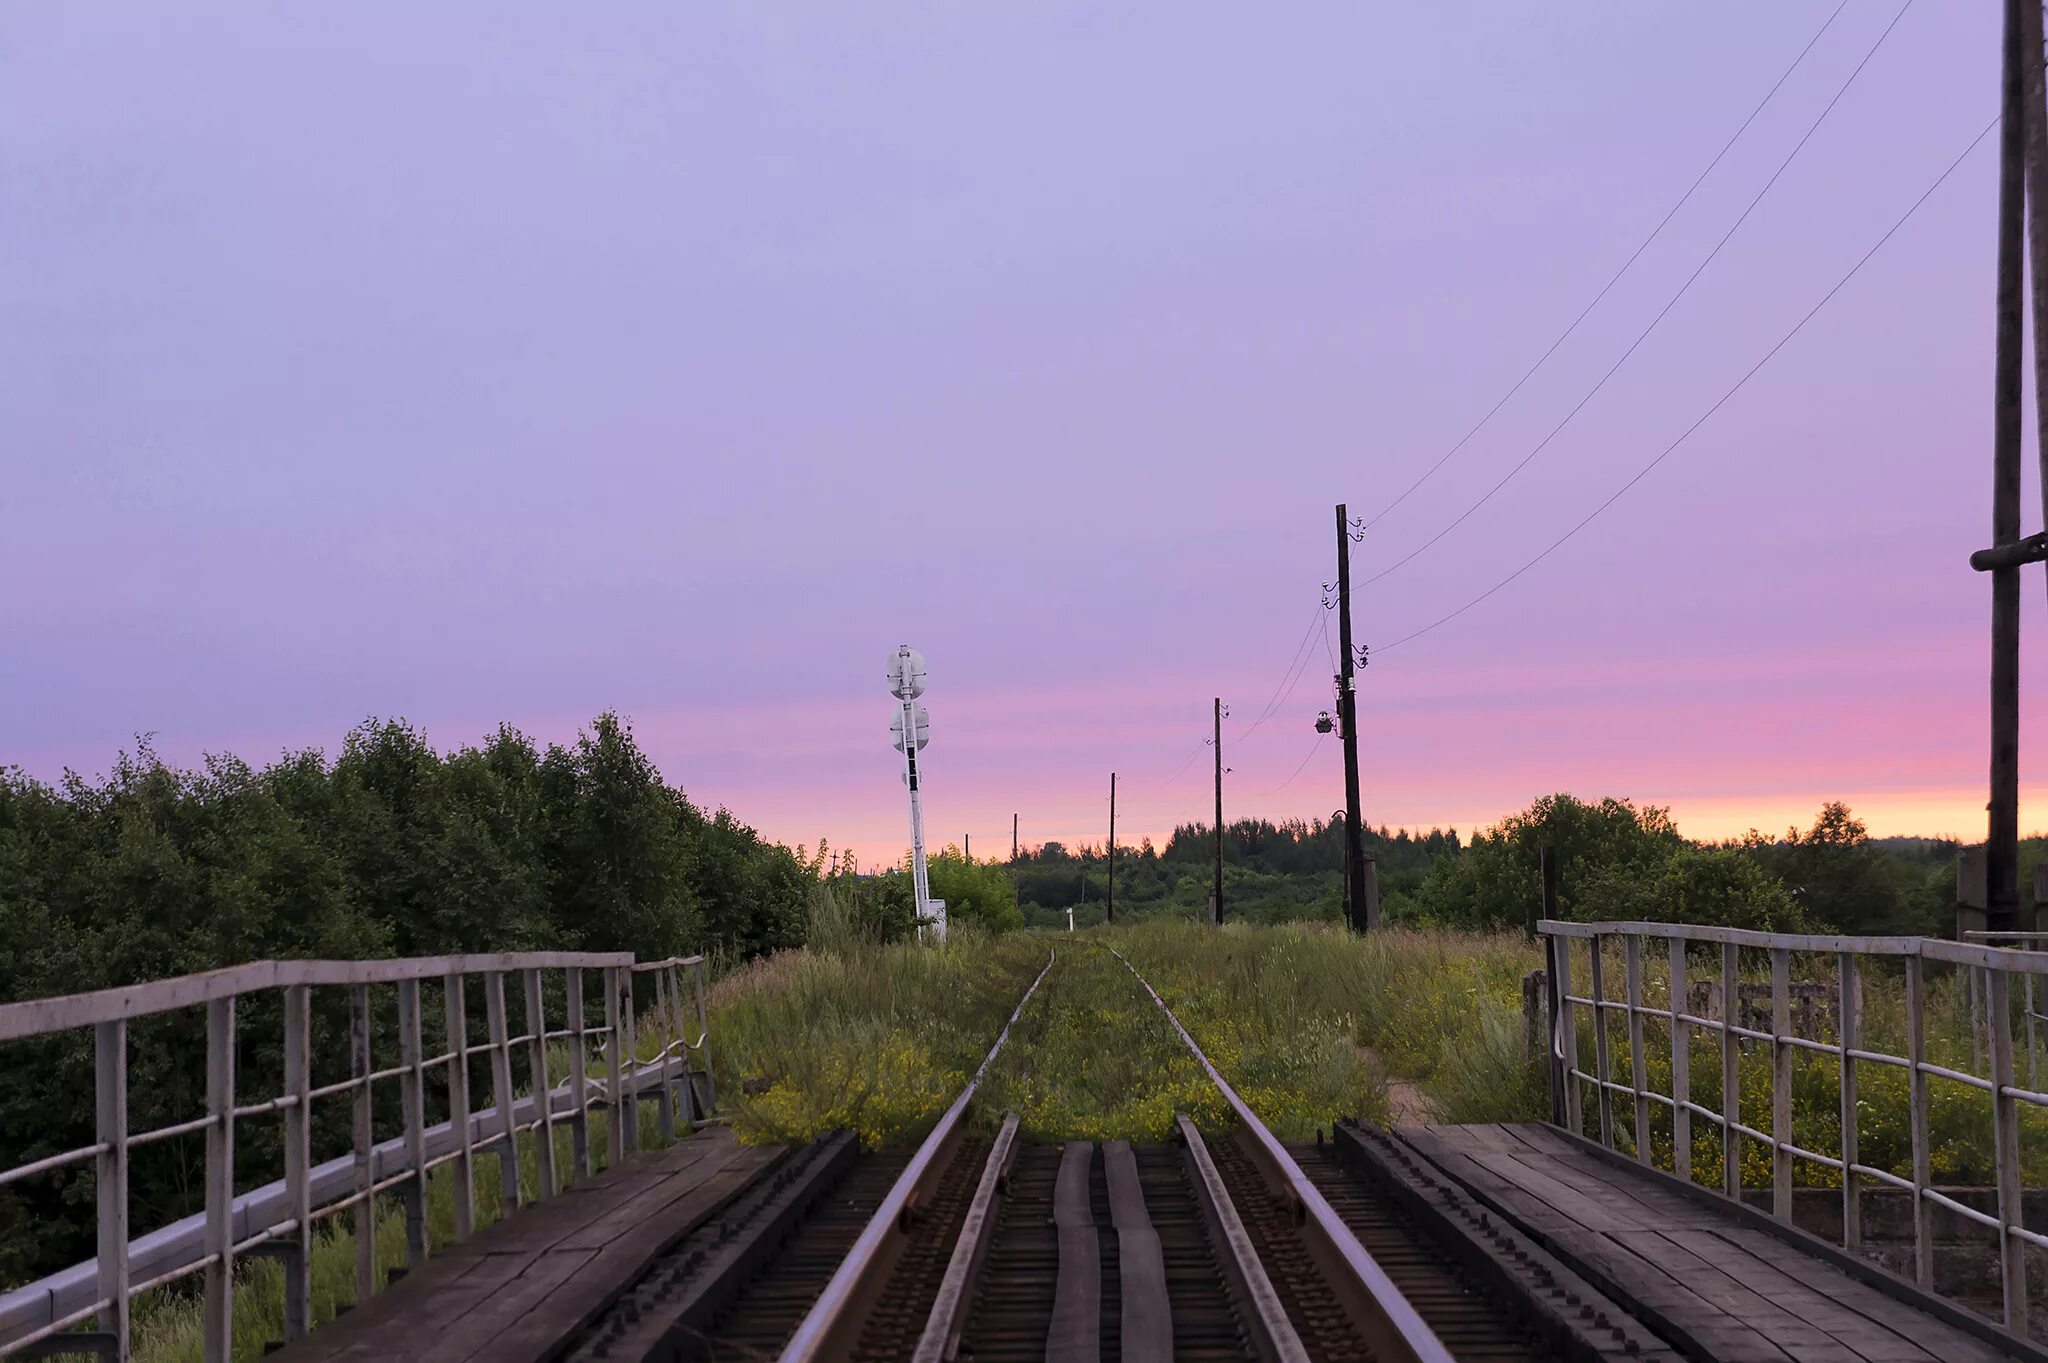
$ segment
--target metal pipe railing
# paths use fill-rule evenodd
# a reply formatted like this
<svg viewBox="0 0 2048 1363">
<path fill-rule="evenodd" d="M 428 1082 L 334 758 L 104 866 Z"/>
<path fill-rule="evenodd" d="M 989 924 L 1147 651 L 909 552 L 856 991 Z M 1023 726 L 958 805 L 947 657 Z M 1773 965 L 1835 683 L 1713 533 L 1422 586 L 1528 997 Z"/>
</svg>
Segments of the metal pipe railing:
<svg viewBox="0 0 2048 1363">
<path fill-rule="evenodd" d="M 1841 1174 L 1843 1247 L 1856 1251 L 1863 1237 L 1860 1183 L 1866 1180 L 1911 1194 L 1915 1276 L 1922 1289 L 1934 1288 L 1929 1209 L 1942 1209 L 1998 1233 L 2004 1325 L 2021 1336 L 2027 1329 L 2025 1251 L 2048 1237 L 2024 1226 L 2018 1113 L 2022 1104 L 2048 1108 L 2048 1094 L 2016 1083 L 2011 990 L 2012 976 L 2025 980 L 2027 1026 L 2032 1033 L 2032 977 L 2048 973 L 2048 954 L 1972 940 L 1785 934 L 1683 924 L 1636 922 L 1579 923 L 1542 921 L 1552 1005 L 1549 1067 L 1554 1117 L 1576 1134 L 1586 1133 L 1585 1095 L 1594 1094 L 1599 1142 L 1616 1149 L 1613 1103 L 1619 1098 L 1632 1105 L 1634 1154 L 1651 1161 L 1653 1105 L 1672 1113 L 1672 1173 L 1690 1181 L 1695 1116 L 1719 1126 L 1725 1195 L 1742 1197 L 1742 1142 L 1751 1140 L 1771 1150 L 1771 1214 L 1791 1224 L 1796 1165 L 1801 1160 Z M 1989 1094 L 1996 1213 L 1973 1208 L 1931 1186 L 1930 1078 Z M 1928 961 L 1955 966 L 1981 989 L 1983 1030 L 1988 1052 L 1988 1074 L 1971 1073 L 1928 1058 Z M 1909 1075 L 1910 1177 L 1866 1162 L 1860 1140 L 1858 1066 L 1866 1064 L 1903 1068 Z M 1838 1150 L 1815 1150 L 1794 1141 L 1793 1066 L 1797 1054 L 1832 1056 L 1838 1067 Z M 1896 961 L 1903 977 L 1904 1056 L 1869 1045 L 1865 1012 L 1866 963 Z M 1833 1041 L 1798 1034 L 1793 1021 L 1793 958 L 1834 958 Z M 1741 1062 L 1744 1043 L 1770 1047 L 1771 1107 L 1767 1129 L 1742 1111 Z M 1719 1035 L 1722 1102 L 1717 1110 L 1693 1101 L 1690 1065 L 1695 1028 Z M 1769 1028 L 1742 1025 L 1742 951 L 1768 954 Z M 1692 1011 L 1690 952 L 1716 946 L 1719 1018 Z M 1648 1080 L 1646 1023 L 1663 1023 L 1670 1036 L 1671 1093 L 1656 1092 Z M 1653 938 L 1667 944 L 1666 1002 L 1647 1002 L 1642 949 Z M 1615 1077 L 1608 1032 L 1616 1015 L 1625 1021 L 1630 1065 L 1626 1080 Z M 1620 944 L 1624 975 L 1621 998 L 1608 997 L 1606 958 L 1613 942 Z M 1592 1072 L 1580 1067 L 1578 1008 L 1592 1022 L 1595 1056 Z M 1585 941 L 1589 993 L 1572 992 L 1575 941 Z M 2048 934 L 2001 934 L 1997 937 L 2048 940 Z"/>
<path fill-rule="evenodd" d="M 607 1111 L 610 1161 L 636 1147 L 639 1103 L 656 1101 L 664 1140 L 677 1134 L 675 1093 L 684 1094 L 686 1121 L 711 1115 L 705 964 L 700 956 L 637 964 L 630 953 L 539 952 L 370 961 L 270 961 L 128 987 L 0 1005 L 0 1044 L 93 1029 L 94 1102 L 93 1142 L 0 1171 L 0 1186 L 93 1163 L 97 1250 L 92 1260 L 0 1296 L 0 1357 L 63 1340 L 122 1363 L 130 1357 L 130 1302 L 140 1293 L 193 1274 L 203 1274 L 202 1319 L 207 1363 L 224 1363 L 233 1354 L 232 1297 L 238 1260 L 256 1253 L 283 1261 L 286 1338 L 298 1339 L 310 1331 L 312 1231 L 317 1221 L 346 1212 L 355 1232 L 357 1301 L 376 1290 L 378 1198 L 394 1194 L 405 1209 L 407 1267 L 418 1268 L 432 1253 L 427 1202 L 429 1174 L 448 1165 L 455 1241 L 475 1230 L 474 1161 L 479 1152 L 498 1156 L 507 1214 L 522 1204 L 519 1137 L 531 1133 L 538 1195 L 544 1199 L 590 1174 L 590 1113 Z M 204 1115 L 142 1130 L 131 1129 L 128 1069 L 132 1022 L 205 1009 Z M 203 1210 L 137 1238 L 130 1235 L 130 1152 L 184 1135 L 203 1135 Z M 281 993 L 282 1089 L 269 1097 L 238 1092 L 251 1077 L 239 1071 L 238 1002 Z M 282 1119 L 282 1177 L 248 1193 L 236 1194 L 236 1124 L 274 1115 Z M 312 1001 L 319 988 L 347 991 L 346 1078 L 316 1086 Z M 316 1101 L 349 1098 L 348 1149 L 316 1164 L 312 1148 Z M 632 994 L 636 976 L 655 972 L 657 1055 L 644 1062 L 635 1052 Z M 388 986 L 396 1001 L 396 1064 L 377 1064 L 374 991 Z M 396 1084 L 399 1135 L 377 1140 L 377 1094 Z M 477 976 L 484 987 L 487 1042 L 472 1045 L 468 985 Z M 423 985 L 441 990 L 440 1044 L 429 1053 Z M 593 1028 L 585 1012 L 585 976 L 600 972 L 606 1020 Z M 682 1025 L 682 976 L 692 972 L 699 1033 L 691 1040 Z M 505 1011 L 508 976 L 520 989 L 524 1028 L 514 1037 Z M 488 1106 L 472 1104 L 472 1059 L 489 1070 Z M 572 1133 L 570 1170 L 556 1169 L 555 1133 L 565 1123 Z M 568 1075 L 557 1080 L 548 1044 L 567 1043 Z M 563 1000 L 566 1026 L 550 1031 L 545 1014 L 551 997 Z M 446 1106 L 447 1120 L 429 1122 L 430 1095 Z M 592 1078 L 590 1046 L 598 1048 L 603 1077 Z"/>
</svg>

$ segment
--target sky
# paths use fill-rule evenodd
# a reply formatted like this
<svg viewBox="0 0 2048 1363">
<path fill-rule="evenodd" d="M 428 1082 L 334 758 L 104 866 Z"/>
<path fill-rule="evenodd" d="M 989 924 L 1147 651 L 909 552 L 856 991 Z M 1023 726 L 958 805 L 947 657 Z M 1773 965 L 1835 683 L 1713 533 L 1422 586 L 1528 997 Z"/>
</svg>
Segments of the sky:
<svg viewBox="0 0 2048 1363">
<path fill-rule="evenodd" d="M 1374 518 L 1477 424 L 1615 274 L 1809 43 L 1805 60 L 1596 309 L 1480 431 L 1354 546 L 1364 813 L 1375 824 L 1472 829 L 1556 790 L 1666 805 L 1695 837 L 1784 828 L 1843 798 L 1878 832 L 1982 835 L 1990 586 L 1966 562 L 1988 540 L 1995 134 L 1983 141 L 1813 319 L 1624 497 L 1511 583 L 1419 637 L 1552 544 L 1716 404 L 1926 192 L 1996 114 L 1996 6 L 1917 2 L 1861 0 L 1665 5 L 778 4 L 0 4 L 0 760 L 43 778 L 102 771 L 143 733 L 171 760 L 325 748 L 368 716 L 404 716 L 451 746 L 510 722 L 549 742 L 617 709 L 671 781 L 780 838 L 893 860 L 908 842 L 883 663 L 905 641 L 928 657 L 926 804 L 934 843 L 1103 839 L 1114 770 L 1120 842 L 1209 817 L 1211 701 L 1222 698 L 1226 815 L 1323 818 L 1343 804 L 1339 745 L 1311 728 L 1332 701 L 1334 503 Z M 2030 569 L 2024 597 L 2022 824 L 2042 828 L 2044 597 Z M 1441 531 L 1535 450 L 1522 471 L 1410 562 L 1376 577 Z M 1740 217 L 1740 226 L 1637 348 L 1628 350 Z M 2030 433 L 2026 526 L 2039 526 Z"/>
</svg>

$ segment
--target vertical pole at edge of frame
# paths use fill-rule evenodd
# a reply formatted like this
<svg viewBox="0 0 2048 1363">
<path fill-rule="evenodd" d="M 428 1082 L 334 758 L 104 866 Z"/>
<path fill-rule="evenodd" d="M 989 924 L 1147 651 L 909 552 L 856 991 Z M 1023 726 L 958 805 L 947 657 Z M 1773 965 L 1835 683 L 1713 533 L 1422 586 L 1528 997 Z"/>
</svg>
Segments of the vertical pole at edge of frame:
<svg viewBox="0 0 2048 1363">
<path fill-rule="evenodd" d="M 101 1330 L 112 1338 L 114 1363 L 128 1363 L 130 1352 L 130 1271 L 128 1255 L 128 1159 L 127 1026 L 125 1019 L 99 1023 L 95 1029 L 95 1142 L 106 1147 L 97 1157 L 95 1190 L 97 1221 L 97 1293 L 108 1303 L 100 1315 Z"/>
<path fill-rule="evenodd" d="M 1558 1018 L 1558 1034 L 1564 1083 L 1563 1090 L 1567 1128 L 1576 1136 L 1584 1136 L 1583 1100 L 1580 1088 L 1576 1023 L 1571 985 L 1571 938 L 1566 936 L 1554 937 L 1556 970 L 1553 986 Z"/>
<path fill-rule="evenodd" d="M 540 969 L 527 967 L 522 973 L 528 1026 L 530 1083 L 537 1106 L 536 1152 L 538 1197 L 544 1200 L 554 1196 L 559 1189 L 555 1155 L 553 1092 L 548 1060 L 544 997 Z"/>
<path fill-rule="evenodd" d="M 1906 958 L 1906 997 L 1909 1073 L 1909 1114 L 1912 1162 L 1915 1281 L 1922 1290 L 1931 1291 L 1933 1283 L 1931 1230 L 1925 1196 L 1931 1181 L 1928 1121 L 1929 1114 L 1927 1077 L 1925 1071 L 1924 960 L 1916 954 Z"/>
<path fill-rule="evenodd" d="M 236 997 L 212 999 L 207 1006 L 207 1048 L 206 1077 L 209 1118 L 205 1143 L 205 1244 L 208 1261 L 204 1274 L 203 1327 L 206 1363 L 230 1363 L 233 1353 L 234 1185 L 235 1027 Z"/>
<path fill-rule="evenodd" d="M 704 960 L 700 955 L 693 968 L 695 984 L 696 1008 L 700 1034 L 698 1049 L 698 1061 L 703 1076 L 704 1090 L 701 1102 L 702 1116 L 709 1117 L 716 1108 L 716 1094 L 709 1056 L 708 1005 Z"/>
<path fill-rule="evenodd" d="M 639 1151 L 639 1105 L 637 1039 L 634 992 L 634 971 L 629 967 L 620 969 L 618 976 L 620 984 L 619 1043 L 617 1048 L 621 1056 L 623 1086 L 620 1090 L 621 1105 L 617 1117 L 622 1124 L 623 1149 L 629 1154 Z"/>
<path fill-rule="evenodd" d="M 293 1224 L 283 1261 L 285 1338 L 289 1342 L 305 1337 L 311 1330 L 311 1125 L 310 986 L 293 984 L 284 990 L 284 1095 L 290 1101 L 283 1114 L 284 1158 L 287 1214 Z"/>
<path fill-rule="evenodd" d="M 676 1136 L 676 1120 L 673 1086 L 669 1076 L 670 1057 L 668 1047 L 674 1034 L 670 1030 L 672 1023 L 669 982 L 671 967 L 663 966 L 653 972 L 655 991 L 655 1017 L 657 1021 L 657 1035 L 664 1043 L 657 1056 L 660 1069 L 656 1098 L 657 1128 L 664 1143 L 673 1143 Z"/>
<path fill-rule="evenodd" d="M 1734 1032 L 1738 1010 L 1739 948 L 1736 944 L 1723 942 L 1721 955 L 1720 1020 L 1721 1046 L 1721 1107 L 1723 1184 L 1726 1195 L 1739 1202 L 1742 1194 L 1740 1112 L 1740 1040 Z"/>
<path fill-rule="evenodd" d="M 2019 1151 L 2017 1102 L 2008 1092 L 2016 1082 L 2010 1019 L 2010 974 L 2002 969 L 1986 969 L 1985 978 L 1992 1086 L 1998 1208 L 2005 1328 L 2024 1338 L 2028 1332 L 2025 1256 L 2026 1242 L 2015 1232 L 2023 1226 L 2022 1177 Z"/>
<path fill-rule="evenodd" d="M 1596 932 L 1590 939 L 1590 990 L 1592 1018 L 1595 1031 L 1596 1077 L 1597 1088 L 1596 1097 L 1601 1143 L 1609 1149 L 1615 1148 L 1610 1084 L 1611 1078 L 1609 1034 L 1604 986 L 1604 970 L 1602 957 L 1603 937 Z"/>
<path fill-rule="evenodd" d="M 453 1235 L 457 1241 L 465 1240 L 475 1231 L 473 1134 L 465 976 L 457 971 L 444 976 L 444 1019 L 448 1053 L 448 1094 L 451 1130 L 456 1144 L 452 1165 Z"/>
<path fill-rule="evenodd" d="M 1671 1020 L 1673 1125 L 1673 1173 L 1681 1179 L 1691 1182 L 1691 1113 L 1686 1104 L 1690 1102 L 1690 1024 L 1683 1019 L 1689 1002 L 1686 940 L 1673 936 L 1667 941 L 1669 957 L 1669 993 Z"/>
<path fill-rule="evenodd" d="M 408 1269 L 415 1271 L 424 1266 L 429 1253 L 425 1127 L 424 1048 L 420 981 L 406 978 L 397 984 L 402 1073 L 400 1077 L 402 1118 L 406 1145 L 405 1163 L 411 1177 L 404 1187 L 403 1200 L 405 1213 Z"/>
<path fill-rule="evenodd" d="M 565 989 L 569 1036 L 569 1083 L 575 1100 L 570 1113 L 573 1175 L 576 1180 L 587 1180 L 591 1173 L 589 1145 L 589 1089 L 583 970 L 580 966 L 569 966 L 565 972 Z"/>
<path fill-rule="evenodd" d="M 1571 1082 L 1564 1069 L 1560 1017 L 1558 952 L 1563 939 L 1555 935 L 1546 935 L 1543 939 L 1545 999 L 1548 1028 L 1546 1066 L 1552 1123 L 1560 1127 L 1569 1126 L 1565 1095 L 1567 1083 Z"/>
<path fill-rule="evenodd" d="M 485 976 L 493 1102 L 498 1126 L 497 1140 L 503 1208 L 501 1213 L 508 1216 L 522 1206 L 517 1136 L 516 1096 L 513 1087 L 503 970 L 491 970 Z"/>
<path fill-rule="evenodd" d="M 1772 1154 L 1774 1216 L 1790 1224 L 1793 1218 L 1793 1169 L 1792 1091 L 1793 1048 L 1787 1039 L 1791 1032 L 1789 993 L 1789 949 L 1774 947 L 1771 951 L 1773 1062 Z"/>
<path fill-rule="evenodd" d="M 373 1138 L 371 1076 L 373 1072 L 369 1010 L 369 990 L 366 984 L 350 985 L 350 1056 L 354 1082 L 352 1090 L 352 1118 L 353 1194 L 357 1199 L 352 1209 L 356 1265 L 356 1304 L 366 1303 L 375 1290 L 376 1261 L 374 1181 L 372 1163 Z"/>
<path fill-rule="evenodd" d="M 622 1092 L 621 1035 L 619 1000 L 619 967 L 607 966 L 602 969 L 605 1015 L 606 1096 L 609 1109 L 607 1125 L 607 1163 L 614 1167 L 624 1158 L 624 1115 L 628 1107 Z"/>
<path fill-rule="evenodd" d="M 1857 1072 L 1852 1051 L 1860 1047 L 1862 1027 L 1859 966 L 1854 952 L 1844 951 L 1838 957 L 1839 1020 L 1838 1039 L 1842 1048 L 1840 1078 L 1841 1157 L 1843 1165 L 1843 1241 L 1845 1250 L 1858 1252 L 1862 1238 L 1860 1188 L 1854 1167 L 1859 1160 Z"/>
<path fill-rule="evenodd" d="M 1624 935 L 1627 1030 L 1631 1056 L 1631 1081 L 1634 1115 L 1634 1139 L 1638 1161 L 1651 1163 L 1650 1110 L 1643 1016 L 1640 939 L 1635 933 Z"/>
</svg>

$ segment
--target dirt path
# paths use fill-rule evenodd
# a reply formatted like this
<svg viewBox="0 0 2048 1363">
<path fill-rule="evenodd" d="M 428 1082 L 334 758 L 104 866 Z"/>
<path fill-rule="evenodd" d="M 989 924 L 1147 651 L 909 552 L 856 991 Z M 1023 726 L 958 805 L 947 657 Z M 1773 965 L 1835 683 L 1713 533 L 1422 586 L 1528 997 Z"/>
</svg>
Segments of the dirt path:
<svg viewBox="0 0 2048 1363">
<path fill-rule="evenodd" d="M 1402 1077 L 1386 1074 L 1385 1087 L 1389 1110 L 1389 1120 L 1392 1126 L 1430 1124 L 1438 1119 L 1432 1102 L 1416 1082 Z M 1386 1067 L 1371 1048 L 1361 1047 L 1359 1051 L 1369 1064 L 1385 1073 Z"/>
</svg>

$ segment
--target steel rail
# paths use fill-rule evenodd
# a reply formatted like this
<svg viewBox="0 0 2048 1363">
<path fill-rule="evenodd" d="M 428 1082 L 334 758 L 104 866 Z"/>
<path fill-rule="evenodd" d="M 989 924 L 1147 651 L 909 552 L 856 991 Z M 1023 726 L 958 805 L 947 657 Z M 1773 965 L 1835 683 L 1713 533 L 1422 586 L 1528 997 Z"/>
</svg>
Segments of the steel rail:
<svg viewBox="0 0 2048 1363">
<path fill-rule="evenodd" d="M 1454 1363 L 1453 1357 L 1288 1152 L 1216 1068 L 1162 998 L 1119 950 L 1105 946 L 1150 996 L 1226 1100 L 1253 1143 L 1253 1153 L 1271 1180 L 1279 1183 L 1305 1216 L 1304 1230 L 1312 1229 L 1349 1280 L 1332 1285 L 1349 1288 L 1354 1321 L 1378 1358 L 1409 1363 Z"/>
<path fill-rule="evenodd" d="M 901 1246 L 898 1232 L 927 1184 L 944 1171 L 943 1152 L 951 1148 L 962 1131 L 961 1121 L 981 1082 L 1028 1003 L 1058 958 L 1055 951 L 1026 990 L 972 1077 L 923 1142 L 876 1209 L 852 1247 L 779 1356 L 780 1363 L 817 1363 L 849 1357 L 864 1315 Z"/>
<path fill-rule="evenodd" d="M 1257 1252 L 1200 1133 L 1193 1121 L 1183 1113 L 1174 1118 L 1194 1173 L 1195 1188 L 1206 1219 L 1210 1221 L 1224 1270 L 1245 1304 L 1261 1358 L 1274 1363 L 1309 1363 L 1309 1356 Z"/>
<path fill-rule="evenodd" d="M 961 1227 L 925 1327 L 912 1356 L 912 1363 L 955 1363 L 965 1323 L 965 1309 L 993 1241 L 995 1202 L 1014 1155 L 1020 1119 L 1015 1112 L 1008 1114 L 985 1161 L 982 1175 Z"/>
</svg>

